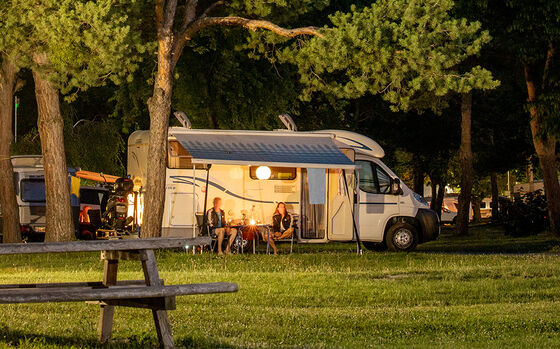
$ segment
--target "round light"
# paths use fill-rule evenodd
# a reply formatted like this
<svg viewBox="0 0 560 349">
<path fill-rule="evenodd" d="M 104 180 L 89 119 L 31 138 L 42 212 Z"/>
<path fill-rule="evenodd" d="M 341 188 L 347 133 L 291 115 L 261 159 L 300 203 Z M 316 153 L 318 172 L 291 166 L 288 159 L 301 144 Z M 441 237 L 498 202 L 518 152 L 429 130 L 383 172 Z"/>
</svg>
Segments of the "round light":
<svg viewBox="0 0 560 349">
<path fill-rule="evenodd" d="M 270 178 L 271 174 L 271 169 L 267 166 L 259 166 L 256 170 L 256 175 L 258 179 L 262 180 L 266 180 Z"/>
<path fill-rule="evenodd" d="M 250 225 L 255 225 L 256 223 L 254 219 L 251 219 L 250 221 Z"/>
</svg>

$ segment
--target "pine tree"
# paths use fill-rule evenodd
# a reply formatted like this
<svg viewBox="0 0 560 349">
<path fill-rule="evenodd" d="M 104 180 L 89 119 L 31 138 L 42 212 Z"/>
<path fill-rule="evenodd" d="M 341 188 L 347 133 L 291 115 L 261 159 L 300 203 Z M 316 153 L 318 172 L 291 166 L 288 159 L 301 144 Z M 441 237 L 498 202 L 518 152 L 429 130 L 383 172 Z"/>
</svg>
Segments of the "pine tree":
<svg viewBox="0 0 560 349">
<path fill-rule="evenodd" d="M 93 86 L 103 85 L 109 82 L 118 83 L 136 68 L 138 57 L 135 53 L 144 49 L 138 34 L 132 30 L 129 18 L 138 18 L 134 12 L 138 10 L 141 5 L 122 0 L 45 0 L 38 2 L 31 2 L 24 0 L 8 0 L 2 6 L 9 9 L 7 23 L 17 22 L 19 28 L 25 32 L 26 49 L 21 51 L 19 58 L 20 66 L 32 69 L 35 82 L 38 108 L 38 124 L 44 164 L 47 207 L 46 220 L 46 241 L 72 240 L 74 236 L 74 229 L 71 211 L 63 135 L 63 119 L 60 109 L 60 90 L 70 101 L 81 91 Z M 13 41 L 17 30 L 8 30 L 4 34 Z"/>
</svg>

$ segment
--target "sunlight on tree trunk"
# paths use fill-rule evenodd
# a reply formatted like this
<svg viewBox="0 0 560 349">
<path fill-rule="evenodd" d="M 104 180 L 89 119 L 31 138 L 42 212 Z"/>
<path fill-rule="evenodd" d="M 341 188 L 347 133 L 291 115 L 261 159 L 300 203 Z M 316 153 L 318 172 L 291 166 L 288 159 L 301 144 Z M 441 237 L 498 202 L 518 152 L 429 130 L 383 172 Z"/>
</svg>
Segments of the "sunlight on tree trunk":
<svg viewBox="0 0 560 349">
<path fill-rule="evenodd" d="M 529 106 L 529 110 L 531 118 L 530 124 L 533 141 L 537 155 L 538 155 L 543 178 L 545 195 L 546 196 L 552 231 L 558 236 L 560 236 L 560 185 L 558 179 L 558 167 L 556 149 L 557 140 L 554 136 L 541 134 L 541 129 L 543 121 L 542 116 L 535 104 Z M 528 102 L 533 103 L 538 100 L 540 91 L 546 83 L 547 69 L 545 65 L 545 71 L 542 78 L 542 87 L 538 86 L 533 66 L 525 65 L 525 75 L 528 94 Z M 554 54 L 553 46 L 550 46 L 548 54 L 547 65 L 551 60 Z"/>
<path fill-rule="evenodd" d="M 59 91 L 53 84 L 44 78 L 42 73 L 34 70 L 33 73 L 38 112 L 38 129 L 40 137 L 44 165 L 46 198 L 46 230 L 45 241 L 68 241 L 74 239 L 74 227 L 71 210 L 67 169 L 64 146 L 63 127 L 63 120 L 60 110 Z M 34 54 L 34 60 L 40 67 L 49 64 L 45 53 Z"/>
<path fill-rule="evenodd" d="M 10 158 L 10 147 L 13 140 L 12 128 L 13 128 L 12 120 L 13 100 L 16 78 L 17 69 L 8 57 L 2 55 L 2 64 L 0 68 L 0 164 L 0 209 L 2 220 L 3 243 L 14 243 L 21 242 L 21 235 L 19 219 L 19 211 L 15 193 L 13 167 Z"/>
<path fill-rule="evenodd" d="M 468 235 L 468 228 L 470 212 L 471 195 L 473 184 L 473 157 L 471 145 L 472 102 L 472 93 L 469 92 L 462 95 L 461 108 L 461 142 L 459 154 L 460 158 L 461 175 L 460 188 L 456 229 L 458 235 Z"/>
</svg>

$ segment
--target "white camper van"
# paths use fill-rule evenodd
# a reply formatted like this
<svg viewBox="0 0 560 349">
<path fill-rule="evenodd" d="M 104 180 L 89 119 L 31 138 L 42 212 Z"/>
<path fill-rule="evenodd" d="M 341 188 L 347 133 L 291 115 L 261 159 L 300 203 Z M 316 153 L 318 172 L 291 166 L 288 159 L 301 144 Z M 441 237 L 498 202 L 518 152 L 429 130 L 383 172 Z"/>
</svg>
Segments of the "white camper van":
<svg viewBox="0 0 560 349">
<path fill-rule="evenodd" d="M 330 241 L 355 241 L 358 237 L 367 248 L 375 250 L 385 247 L 395 251 L 408 251 L 414 249 L 417 244 L 435 239 L 440 232 L 437 214 L 428 208 L 420 197 L 400 182 L 399 178 L 381 161 L 384 151 L 376 142 L 365 136 L 348 131 L 330 130 L 311 132 L 288 131 L 198 130 L 182 127 L 170 127 L 168 137 L 165 206 L 162 228 L 164 236 L 193 236 L 196 231 L 196 214 L 210 208 L 213 197 L 222 197 L 227 220 L 247 219 L 262 224 L 271 223 L 274 210 L 278 202 L 285 202 L 288 210 L 298 221 L 296 235 L 299 243 L 324 243 Z M 136 131 L 128 139 L 128 172 L 134 181 L 136 190 L 141 191 L 146 182 L 149 131 Z"/>
</svg>

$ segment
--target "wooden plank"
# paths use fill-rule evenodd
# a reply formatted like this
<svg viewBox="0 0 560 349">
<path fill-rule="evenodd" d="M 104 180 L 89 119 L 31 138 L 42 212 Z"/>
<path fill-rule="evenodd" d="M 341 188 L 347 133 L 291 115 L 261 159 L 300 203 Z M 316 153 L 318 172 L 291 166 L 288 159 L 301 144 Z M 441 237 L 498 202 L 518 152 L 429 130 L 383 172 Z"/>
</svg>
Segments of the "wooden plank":
<svg viewBox="0 0 560 349">
<path fill-rule="evenodd" d="M 119 306 L 150 309 L 161 310 L 176 310 L 176 297 L 163 297 L 161 298 L 148 298 L 130 299 L 114 300 L 110 300 L 90 302 L 97 305 L 106 305 Z"/>
<path fill-rule="evenodd" d="M 100 314 L 98 328 L 98 337 L 99 341 L 103 343 L 109 340 L 112 336 L 112 332 L 114 313 L 114 306 L 110 305 L 102 305 L 100 308 Z M 102 284 L 107 287 L 117 284 L 118 260 L 110 260 L 108 259 L 104 261 L 104 275 Z"/>
<path fill-rule="evenodd" d="M 0 285 L 0 289 L 16 289 L 39 288 L 50 288 L 73 287 L 80 287 L 101 288 L 105 288 L 102 282 L 98 281 L 94 281 L 92 282 L 77 282 L 55 283 L 48 283 L 26 284 L 6 284 Z M 145 285 L 145 280 L 123 280 L 121 281 L 117 281 L 116 286 L 136 286 Z"/>
<path fill-rule="evenodd" d="M 101 260 L 109 259 L 128 260 L 139 260 L 138 250 L 130 250 L 128 251 L 101 251 Z"/>
<path fill-rule="evenodd" d="M 154 309 L 152 312 L 157 334 L 160 344 L 164 348 L 174 348 L 174 341 L 170 322 L 166 310 Z M 142 260 L 142 264 L 145 277 L 146 284 L 148 287 L 161 286 L 159 274 L 155 257 L 153 250 L 144 250 L 140 252 L 140 259 Z"/>
<path fill-rule="evenodd" d="M 0 244 L 0 255 L 15 254 L 50 253 L 78 252 L 97 251 L 135 250 L 158 249 L 183 248 L 188 245 L 189 246 L 207 245 L 211 243 L 211 237 L 198 237 L 196 238 L 161 238 L 139 239 L 107 240 L 96 240 L 84 241 L 62 242 L 40 243 L 18 243 Z"/>
<path fill-rule="evenodd" d="M 72 302 L 94 300 L 123 299 L 150 298 L 203 294 L 226 293 L 237 292 L 238 288 L 237 284 L 231 283 L 218 282 L 216 283 L 190 284 L 180 285 L 158 286 L 112 286 L 105 288 L 41 288 L 19 289 L 0 290 L 0 304 L 19 303 Z"/>
</svg>

